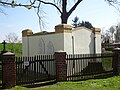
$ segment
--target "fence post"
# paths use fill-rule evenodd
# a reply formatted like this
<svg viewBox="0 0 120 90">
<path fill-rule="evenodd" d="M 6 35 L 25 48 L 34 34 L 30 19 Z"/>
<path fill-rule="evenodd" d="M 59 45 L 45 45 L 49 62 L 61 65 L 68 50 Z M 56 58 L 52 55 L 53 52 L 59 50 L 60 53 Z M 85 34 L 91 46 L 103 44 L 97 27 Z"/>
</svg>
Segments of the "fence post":
<svg viewBox="0 0 120 90">
<path fill-rule="evenodd" d="M 3 53 L 2 55 L 3 65 L 3 88 L 10 88 L 15 86 L 16 84 L 16 67 L 15 58 L 15 54 L 8 52 L 7 53 Z"/>
<path fill-rule="evenodd" d="M 66 57 L 66 52 L 60 51 L 56 52 L 55 51 L 55 55 L 56 67 L 56 81 L 66 81 L 67 79 L 67 70 Z"/>
<path fill-rule="evenodd" d="M 113 55 L 114 55 L 112 64 L 113 70 L 114 75 L 118 75 L 120 72 L 120 48 L 117 48 L 113 49 Z"/>
</svg>

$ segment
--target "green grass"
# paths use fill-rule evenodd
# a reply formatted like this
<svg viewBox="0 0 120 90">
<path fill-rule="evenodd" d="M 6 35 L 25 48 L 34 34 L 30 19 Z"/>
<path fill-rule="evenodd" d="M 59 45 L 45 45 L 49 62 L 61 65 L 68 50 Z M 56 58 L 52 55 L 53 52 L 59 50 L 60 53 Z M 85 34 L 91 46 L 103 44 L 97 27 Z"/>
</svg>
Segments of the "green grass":
<svg viewBox="0 0 120 90">
<path fill-rule="evenodd" d="M 102 65 L 106 71 L 107 70 L 112 69 L 112 58 L 103 58 L 102 61 Z"/>
<path fill-rule="evenodd" d="M 100 79 L 88 80 L 84 81 L 70 82 L 59 82 L 55 84 L 41 87 L 37 88 L 39 87 L 35 88 L 27 88 L 19 86 L 15 86 L 17 87 L 10 89 L 6 89 L 9 90 L 29 90 L 27 89 L 32 90 L 120 90 L 120 76 L 115 76 L 110 78 L 104 79 Z"/>
<path fill-rule="evenodd" d="M 112 69 L 112 59 L 114 58 L 111 57 L 107 57 L 109 58 L 104 58 L 100 59 L 102 60 L 102 65 L 106 71 L 108 68 L 108 71 L 111 67 Z M 107 51 L 102 54 L 106 54 L 112 56 L 113 53 L 111 51 Z"/>
<path fill-rule="evenodd" d="M 109 54 L 114 53 L 111 51 L 106 51 L 102 53 Z"/>
<path fill-rule="evenodd" d="M 6 49 L 7 51 L 15 53 L 16 56 L 21 56 L 22 54 L 22 43 L 15 43 L 12 48 L 12 44 L 11 43 L 7 43 L 6 45 Z M 0 53 L 3 49 L 3 44 L 0 43 Z"/>
</svg>

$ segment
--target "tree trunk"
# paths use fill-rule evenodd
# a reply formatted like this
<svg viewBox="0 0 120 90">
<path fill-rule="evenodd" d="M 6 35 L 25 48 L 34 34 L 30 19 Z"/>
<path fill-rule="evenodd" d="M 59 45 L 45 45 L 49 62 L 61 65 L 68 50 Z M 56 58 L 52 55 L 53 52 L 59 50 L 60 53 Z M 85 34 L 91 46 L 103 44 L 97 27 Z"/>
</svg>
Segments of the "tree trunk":
<svg viewBox="0 0 120 90">
<path fill-rule="evenodd" d="M 68 19 L 67 15 L 61 15 L 61 24 L 67 24 Z"/>
<path fill-rule="evenodd" d="M 67 0 L 62 0 L 62 9 L 61 20 L 61 24 L 67 24 L 68 17 L 66 7 L 67 9 Z"/>
</svg>

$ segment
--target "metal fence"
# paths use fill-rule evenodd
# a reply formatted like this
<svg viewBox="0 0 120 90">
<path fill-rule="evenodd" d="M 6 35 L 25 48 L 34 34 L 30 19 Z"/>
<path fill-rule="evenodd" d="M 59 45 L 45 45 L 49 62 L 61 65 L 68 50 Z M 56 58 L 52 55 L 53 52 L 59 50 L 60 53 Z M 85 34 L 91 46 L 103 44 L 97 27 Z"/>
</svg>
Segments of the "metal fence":
<svg viewBox="0 0 120 90">
<path fill-rule="evenodd" d="M 107 77 L 113 75 L 113 70 L 112 61 L 114 56 L 112 55 L 114 54 L 79 54 L 77 55 L 68 55 L 66 56 L 67 70 L 67 78 L 68 82 L 70 80 L 81 80 L 93 78 L 100 78 Z"/>
<path fill-rule="evenodd" d="M 67 73 L 67 80 L 70 81 L 77 80 L 81 80 L 93 78 L 102 78 L 110 76 L 113 76 L 113 68 L 112 61 L 114 56 L 112 55 L 114 54 L 78 54 L 72 55 L 66 55 Z M 39 82 L 55 80 L 56 76 L 55 63 L 54 55 L 38 55 L 34 57 L 22 57 L 16 58 L 16 62 L 17 82 L 16 80 L 17 85 L 27 84 L 31 84 Z"/>
<path fill-rule="evenodd" d="M 17 85 L 27 84 L 31 84 L 39 82 L 51 81 L 52 79 L 54 82 L 55 78 L 55 63 L 54 56 L 52 55 L 36 55 L 38 56 L 30 57 L 16 57 L 16 67 L 17 79 L 16 81 Z"/>
</svg>

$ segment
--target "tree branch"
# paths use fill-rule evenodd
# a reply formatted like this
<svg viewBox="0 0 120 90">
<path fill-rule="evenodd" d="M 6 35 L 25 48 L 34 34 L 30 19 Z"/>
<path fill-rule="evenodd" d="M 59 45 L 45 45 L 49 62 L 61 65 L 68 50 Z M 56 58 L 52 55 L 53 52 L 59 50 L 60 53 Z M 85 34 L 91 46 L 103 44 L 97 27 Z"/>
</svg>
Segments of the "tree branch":
<svg viewBox="0 0 120 90">
<path fill-rule="evenodd" d="M 36 0 L 42 3 L 51 5 L 55 7 L 55 9 L 56 7 L 58 11 L 62 14 L 62 13 L 58 6 L 52 3 L 43 1 L 41 0 Z"/>
<path fill-rule="evenodd" d="M 120 4 L 120 2 L 117 0 L 104 0 L 107 1 L 110 5 L 113 4 Z"/>
<path fill-rule="evenodd" d="M 71 14 L 76 8 L 79 4 L 79 3 L 83 1 L 84 0 L 78 0 L 74 5 L 69 11 L 68 14 L 68 18 Z"/>
<path fill-rule="evenodd" d="M 37 15 L 39 19 L 39 26 L 42 33 L 42 26 L 44 29 L 44 23 L 39 13 L 40 12 L 40 8 L 39 8 L 41 4 L 41 3 L 40 1 L 37 9 Z"/>
<path fill-rule="evenodd" d="M 7 15 L 1 8 L 0 7 L 0 13 L 4 13 L 2 14 Z"/>
<path fill-rule="evenodd" d="M 17 6 L 29 7 L 30 6 L 34 8 L 38 8 L 35 6 L 33 6 L 35 2 L 28 5 L 19 3 L 20 4 L 9 2 L 4 2 L 0 1 L 0 4 L 12 6 L 14 5 L 14 7 Z"/>
<path fill-rule="evenodd" d="M 118 0 L 104 0 L 111 6 L 112 6 L 117 10 L 118 10 L 119 13 L 120 11 L 120 7 L 119 9 L 120 3 Z"/>
</svg>

